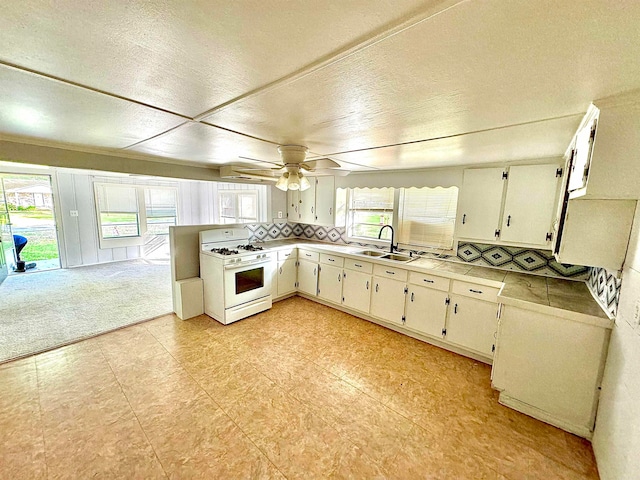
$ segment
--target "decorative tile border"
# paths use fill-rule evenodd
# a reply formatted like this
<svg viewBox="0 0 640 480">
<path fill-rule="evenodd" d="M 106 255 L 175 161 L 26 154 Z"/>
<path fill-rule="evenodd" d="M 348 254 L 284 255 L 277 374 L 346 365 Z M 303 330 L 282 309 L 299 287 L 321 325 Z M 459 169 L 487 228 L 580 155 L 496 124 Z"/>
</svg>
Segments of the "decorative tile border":
<svg viewBox="0 0 640 480">
<path fill-rule="evenodd" d="M 418 251 L 414 251 L 420 255 L 447 259 L 476 265 L 530 273 L 543 276 L 561 278 L 569 278 L 577 280 L 589 280 L 592 268 L 581 266 L 557 263 L 550 251 L 472 243 L 465 243 L 458 244 L 457 256 L 441 256 Z M 331 227 L 294 223 L 283 223 L 281 224 L 260 224 L 246 225 L 251 232 L 250 241 L 265 241 L 286 238 L 302 238 L 340 244 L 351 244 L 378 248 L 364 243 L 347 242 L 345 228 L 339 227 Z"/>
<path fill-rule="evenodd" d="M 591 267 L 589 278 L 587 284 L 594 296 L 603 308 L 611 315 L 615 317 L 617 313 L 618 306 L 622 281 L 614 275 L 608 272 L 605 268 Z"/>
</svg>

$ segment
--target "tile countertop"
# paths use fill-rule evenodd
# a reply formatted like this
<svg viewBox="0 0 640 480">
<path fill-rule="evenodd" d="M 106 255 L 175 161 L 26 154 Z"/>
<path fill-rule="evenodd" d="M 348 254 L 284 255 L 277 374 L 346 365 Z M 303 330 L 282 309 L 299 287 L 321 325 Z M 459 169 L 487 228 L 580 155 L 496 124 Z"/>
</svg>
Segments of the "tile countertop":
<svg viewBox="0 0 640 480">
<path fill-rule="evenodd" d="M 372 257 L 366 260 L 372 263 L 392 264 L 398 268 L 438 275 L 456 280 L 471 282 L 501 289 L 497 299 L 500 303 L 538 312 L 557 316 L 571 320 L 612 329 L 613 322 L 594 299 L 585 282 L 547 277 L 466 264 L 450 260 L 427 258 L 420 258 L 408 263 L 400 263 Z M 275 249 L 296 246 L 323 252 L 329 252 L 354 258 L 363 259 L 357 252 L 368 249 L 367 247 L 354 245 L 339 245 L 303 239 L 289 239 L 265 242 L 264 246 Z"/>
</svg>

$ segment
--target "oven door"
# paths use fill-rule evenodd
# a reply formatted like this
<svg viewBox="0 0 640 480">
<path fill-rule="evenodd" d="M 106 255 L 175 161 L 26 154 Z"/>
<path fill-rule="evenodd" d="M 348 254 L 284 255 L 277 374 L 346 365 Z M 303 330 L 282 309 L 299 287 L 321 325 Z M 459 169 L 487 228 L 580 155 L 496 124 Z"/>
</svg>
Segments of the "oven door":
<svg viewBox="0 0 640 480">
<path fill-rule="evenodd" d="M 225 284 L 224 292 L 225 298 L 225 308 L 231 308 L 267 296 L 271 294 L 272 263 L 270 260 L 263 263 L 256 263 L 248 265 L 229 265 L 225 266 L 224 278 Z"/>
</svg>

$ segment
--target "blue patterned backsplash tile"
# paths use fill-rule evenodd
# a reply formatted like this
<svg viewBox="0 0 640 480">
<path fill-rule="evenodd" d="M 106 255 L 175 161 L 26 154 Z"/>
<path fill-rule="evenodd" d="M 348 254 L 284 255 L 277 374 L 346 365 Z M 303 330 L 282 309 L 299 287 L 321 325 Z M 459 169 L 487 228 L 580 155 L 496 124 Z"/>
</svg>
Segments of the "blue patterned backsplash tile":
<svg viewBox="0 0 640 480">
<path fill-rule="evenodd" d="M 614 275 L 608 272 L 605 268 L 591 267 L 589 278 L 587 284 L 596 299 L 603 309 L 608 312 L 611 316 L 616 317 L 618 306 L 622 281 Z"/>
<path fill-rule="evenodd" d="M 423 256 L 438 258 L 513 271 L 525 272 L 537 275 L 560 278 L 568 278 L 585 281 L 589 279 L 593 272 L 589 267 L 557 263 L 550 251 L 464 242 L 459 244 L 456 256 L 438 255 L 417 251 L 413 251 Z M 249 241 L 265 241 L 286 238 L 301 238 L 341 244 L 355 244 L 363 246 L 378 247 L 362 243 L 347 242 L 345 228 L 339 227 L 331 227 L 294 223 L 248 224 L 247 226 L 251 234 Z"/>
</svg>

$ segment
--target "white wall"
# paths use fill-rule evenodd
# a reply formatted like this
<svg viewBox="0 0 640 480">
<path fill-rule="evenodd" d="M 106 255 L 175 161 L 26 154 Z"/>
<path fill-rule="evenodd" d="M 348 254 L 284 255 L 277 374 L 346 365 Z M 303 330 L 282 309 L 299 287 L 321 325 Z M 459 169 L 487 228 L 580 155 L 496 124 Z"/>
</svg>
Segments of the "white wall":
<svg viewBox="0 0 640 480">
<path fill-rule="evenodd" d="M 640 329 L 637 318 L 640 314 L 640 255 L 640 209 L 637 209 L 626 261 L 623 269 L 621 294 L 616 324 L 612 332 L 596 423 L 593 445 L 601 478 L 607 480 L 640 479 Z"/>
</svg>

